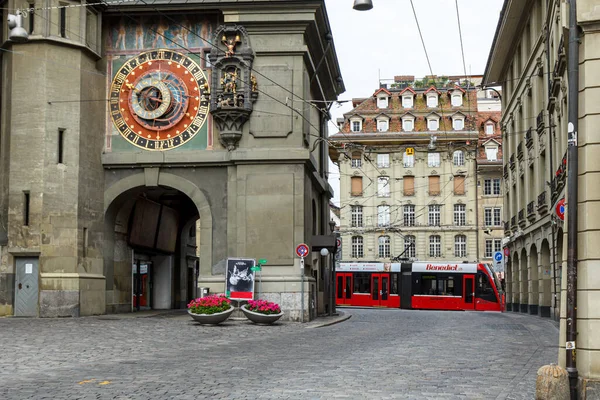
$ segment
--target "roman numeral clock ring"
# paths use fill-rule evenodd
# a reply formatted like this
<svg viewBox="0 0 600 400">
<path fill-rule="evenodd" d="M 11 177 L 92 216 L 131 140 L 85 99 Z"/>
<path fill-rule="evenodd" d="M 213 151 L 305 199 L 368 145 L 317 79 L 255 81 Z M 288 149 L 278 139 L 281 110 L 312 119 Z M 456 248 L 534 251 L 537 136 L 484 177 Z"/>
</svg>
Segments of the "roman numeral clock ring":
<svg viewBox="0 0 600 400">
<path fill-rule="evenodd" d="M 198 133 L 206 121 L 209 103 L 206 76 L 198 64 L 186 55 L 165 49 L 160 49 L 142 53 L 128 60 L 116 73 L 111 85 L 109 102 L 111 118 L 116 129 L 130 143 L 145 150 L 158 151 L 173 149 L 186 143 Z"/>
</svg>

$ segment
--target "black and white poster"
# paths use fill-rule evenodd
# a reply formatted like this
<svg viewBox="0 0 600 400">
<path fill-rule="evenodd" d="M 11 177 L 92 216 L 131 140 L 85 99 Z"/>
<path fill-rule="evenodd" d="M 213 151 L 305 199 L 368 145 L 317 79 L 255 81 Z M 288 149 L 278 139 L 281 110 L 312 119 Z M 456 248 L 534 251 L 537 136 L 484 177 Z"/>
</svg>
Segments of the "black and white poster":
<svg viewBox="0 0 600 400">
<path fill-rule="evenodd" d="M 252 269 L 255 265 L 255 259 L 230 258 L 227 260 L 226 283 L 226 294 L 233 300 L 251 300 L 254 296 L 254 291 L 255 273 Z"/>
</svg>

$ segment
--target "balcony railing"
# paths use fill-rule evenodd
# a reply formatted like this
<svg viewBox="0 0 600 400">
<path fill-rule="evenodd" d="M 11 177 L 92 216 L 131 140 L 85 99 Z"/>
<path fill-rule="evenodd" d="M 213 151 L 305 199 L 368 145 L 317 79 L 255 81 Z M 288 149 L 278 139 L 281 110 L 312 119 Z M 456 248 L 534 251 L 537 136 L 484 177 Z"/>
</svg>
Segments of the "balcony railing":
<svg viewBox="0 0 600 400">
<path fill-rule="evenodd" d="M 514 216 L 512 217 L 511 218 L 511 224 L 510 224 L 512 229 L 516 229 L 517 225 L 516 221 L 516 217 Z"/>
<path fill-rule="evenodd" d="M 503 175 L 505 179 L 507 179 L 509 175 L 509 170 L 508 165 L 504 165 L 503 170 Z"/>
<path fill-rule="evenodd" d="M 532 128 L 530 127 L 527 131 L 525 135 L 526 146 L 529 148 L 530 147 L 533 145 L 533 141 Z"/>
<path fill-rule="evenodd" d="M 526 223 L 525 214 L 525 209 L 521 209 L 518 213 L 518 223 L 521 228 L 525 227 Z"/>
<path fill-rule="evenodd" d="M 534 220 L 536 216 L 536 212 L 535 201 L 533 201 L 527 204 L 527 217 L 530 221 Z"/>
<path fill-rule="evenodd" d="M 514 154 L 512 154 L 509 159 L 509 165 L 511 169 L 514 169 L 515 167 L 515 159 Z"/>
<path fill-rule="evenodd" d="M 546 190 L 538 195 L 537 202 L 537 210 L 540 215 L 547 213 L 548 209 L 547 199 Z"/>
<path fill-rule="evenodd" d="M 544 131 L 545 125 L 543 110 L 537 115 L 536 119 L 537 125 L 537 130 L 538 134 L 540 134 Z"/>
<path fill-rule="evenodd" d="M 504 222 L 504 230 L 505 234 L 509 234 L 507 233 L 510 232 L 510 225 L 508 221 L 506 222 Z"/>
<path fill-rule="evenodd" d="M 523 153 L 523 144 L 521 143 L 519 143 L 517 147 L 517 155 L 518 159 L 522 159 L 524 154 Z"/>
</svg>

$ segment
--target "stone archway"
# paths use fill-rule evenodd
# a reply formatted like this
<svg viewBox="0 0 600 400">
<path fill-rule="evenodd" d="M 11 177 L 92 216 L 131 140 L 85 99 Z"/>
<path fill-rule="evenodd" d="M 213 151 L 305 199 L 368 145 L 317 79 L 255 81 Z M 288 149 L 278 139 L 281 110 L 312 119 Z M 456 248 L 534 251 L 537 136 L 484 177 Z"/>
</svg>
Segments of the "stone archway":
<svg viewBox="0 0 600 400">
<path fill-rule="evenodd" d="M 132 267 L 133 259 L 139 252 L 128 245 L 127 235 L 135 202 L 150 195 L 172 197 L 171 202 L 183 201 L 186 206 L 178 209 L 179 222 L 170 235 L 176 235 L 177 248 L 173 249 L 172 256 L 166 256 L 151 250 L 148 254 L 154 254 L 152 264 L 158 265 L 162 272 L 167 267 L 170 271 L 166 276 L 161 272 L 161 281 L 173 281 L 172 285 L 163 290 L 161 308 L 184 308 L 189 298 L 188 292 L 191 285 L 188 279 L 197 279 L 197 273 L 190 277 L 188 256 L 196 257 L 195 247 L 194 254 L 185 254 L 186 248 L 190 240 L 187 236 L 196 220 L 201 219 L 200 265 L 204 264 L 209 271 L 212 266 L 212 236 L 213 218 L 208 200 L 202 191 L 194 184 L 185 178 L 169 173 L 158 173 L 151 176 L 146 172 L 125 177 L 117 181 L 105 190 L 104 196 L 105 206 L 104 271 L 106 278 L 106 312 L 124 312 L 131 311 L 131 297 Z M 154 271 L 153 275 L 158 278 L 158 271 Z"/>
<path fill-rule="evenodd" d="M 538 257 L 538 253 L 535 244 L 532 244 L 529 250 L 528 263 L 529 282 L 528 285 L 529 291 L 528 302 L 529 314 L 537 315 L 539 311 L 539 285 L 538 281 L 539 275 L 538 269 L 539 269 Z"/>
<path fill-rule="evenodd" d="M 541 277 L 539 281 L 539 289 L 540 293 L 539 298 L 540 312 L 540 316 L 545 317 L 551 317 L 552 297 L 552 290 L 553 274 L 551 262 L 551 255 L 548 241 L 545 238 L 542 242 L 540 252 L 540 273 Z"/>
<path fill-rule="evenodd" d="M 566 288 L 566 263 L 563 259 L 564 250 L 563 249 L 564 239 L 564 235 L 563 230 L 559 228 L 556 232 L 556 249 L 555 272 L 556 276 L 554 280 L 553 288 L 554 296 L 556 296 L 556 300 L 554 307 L 554 320 L 560 320 L 560 314 L 562 298 L 562 287 Z M 563 274 L 563 265 L 565 269 L 565 274 Z M 565 275 L 565 280 L 561 279 Z"/>
<path fill-rule="evenodd" d="M 526 248 L 524 248 L 521 250 L 519 267 L 520 275 L 520 303 L 519 307 L 521 312 L 526 313 L 528 312 L 529 290 L 528 260 Z"/>
<path fill-rule="evenodd" d="M 519 274 L 519 253 L 515 251 L 511 254 L 515 254 L 512 257 L 511 273 L 512 279 L 511 284 L 512 292 L 511 290 L 512 304 L 512 311 L 519 312 L 520 297 Z"/>
</svg>

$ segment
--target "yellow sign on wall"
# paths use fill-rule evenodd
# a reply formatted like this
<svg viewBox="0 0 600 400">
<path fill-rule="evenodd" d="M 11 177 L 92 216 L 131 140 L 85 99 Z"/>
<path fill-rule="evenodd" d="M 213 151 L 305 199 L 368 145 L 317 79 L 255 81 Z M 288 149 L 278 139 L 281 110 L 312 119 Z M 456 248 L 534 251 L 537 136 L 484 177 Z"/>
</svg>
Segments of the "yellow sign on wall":
<svg viewBox="0 0 600 400">
<path fill-rule="evenodd" d="M 414 155 L 414 148 L 406 148 L 406 155 L 410 156 L 413 155 Z"/>
</svg>

